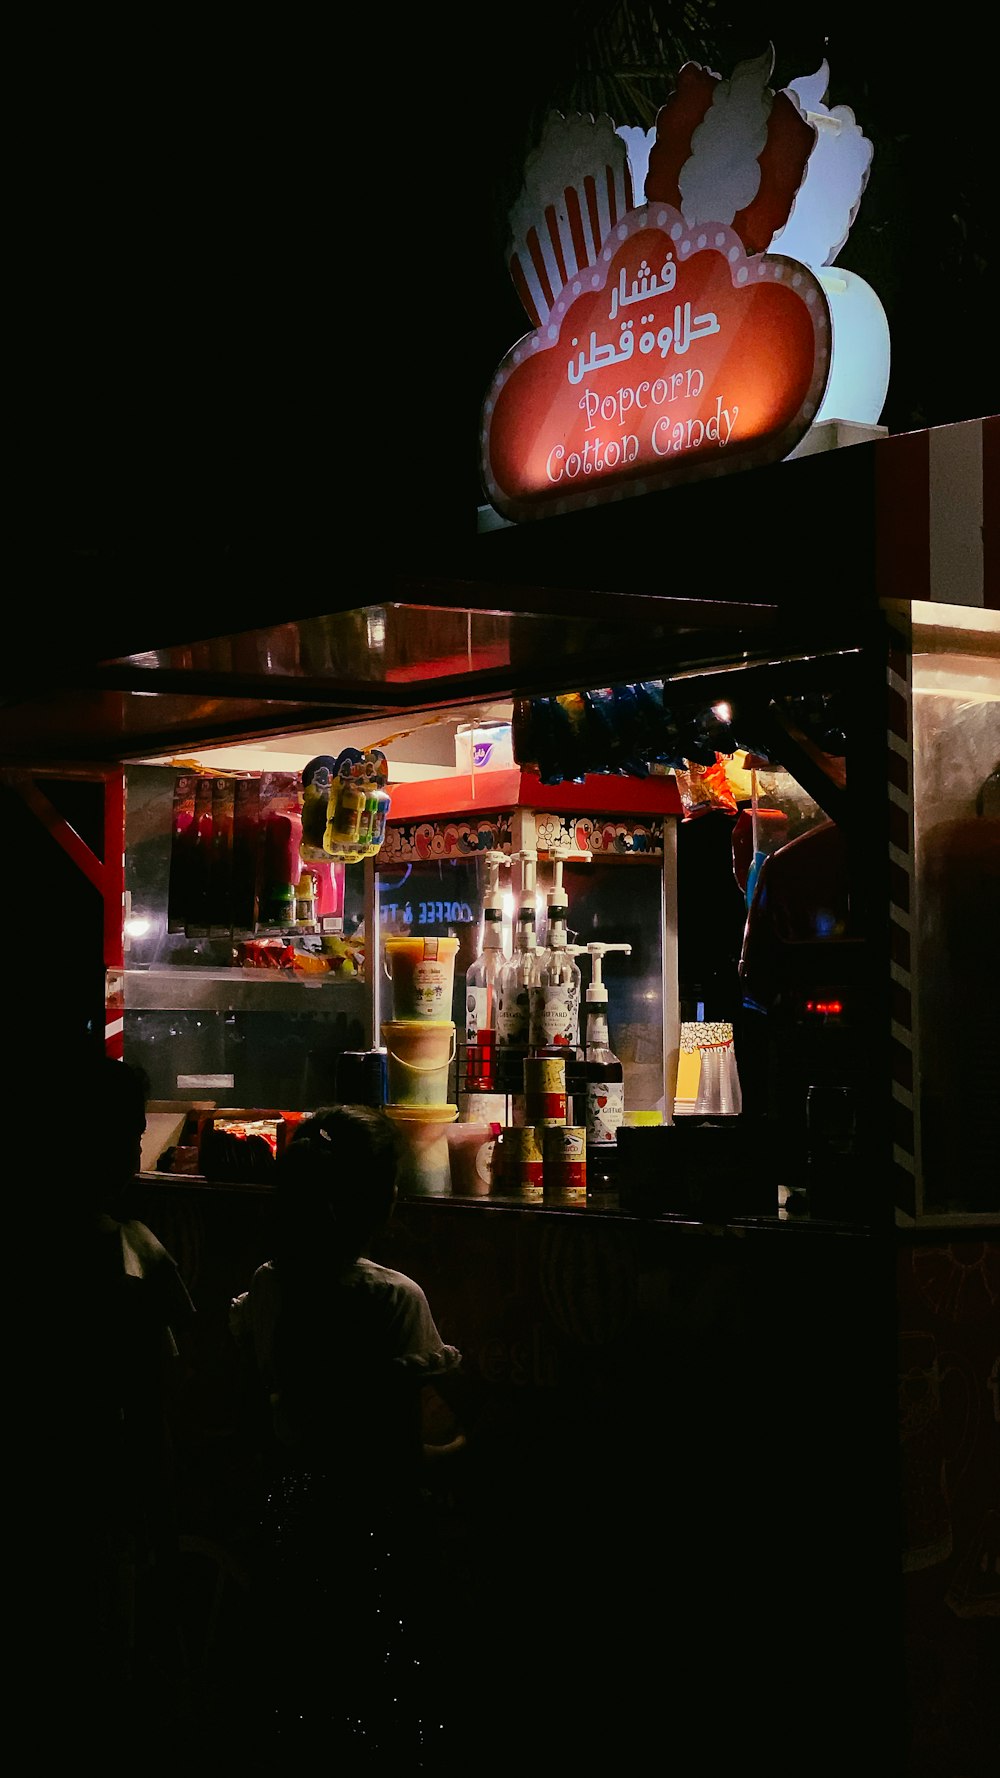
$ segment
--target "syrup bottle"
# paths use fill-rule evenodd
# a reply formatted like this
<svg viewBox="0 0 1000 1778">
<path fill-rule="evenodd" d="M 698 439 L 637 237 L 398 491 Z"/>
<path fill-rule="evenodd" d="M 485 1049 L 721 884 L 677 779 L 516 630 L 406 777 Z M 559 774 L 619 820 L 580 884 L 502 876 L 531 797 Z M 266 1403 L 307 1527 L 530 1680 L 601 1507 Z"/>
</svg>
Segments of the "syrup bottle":
<svg viewBox="0 0 1000 1778">
<path fill-rule="evenodd" d="M 583 948 L 569 945 L 566 924 L 568 913 L 567 896 L 563 884 L 563 858 L 557 855 L 553 859 L 554 883 L 548 894 L 548 915 L 545 949 L 539 952 L 537 979 L 529 991 L 529 1044 L 536 1054 L 562 1055 L 575 1060 L 580 1038 L 581 973 L 574 956 Z"/>
<path fill-rule="evenodd" d="M 465 1091 L 470 1092 L 494 1092 L 497 1087 L 497 1019 L 500 975 L 509 959 L 504 949 L 502 896 L 499 885 L 499 866 L 507 861 L 505 853 L 493 850 L 485 855 L 488 879 L 483 908 L 484 927 L 480 951 L 466 973 L 466 1062 Z"/>
<path fill-rule="evenodd" d="M 586 947 L 592 958 L 592 980 L 586 991 L 586 1021 L 584 1058 L 575 1071 L 585 1106 L 588 1196 L 610 1188 L 614 1180 L 617 1149 L 617 1133 L 624 1117 L 624 1073 L 622 1063 L 611 1047 L 607 1012 L 608 992 L 602 976 L 603 958 L 610 950 L 631 954 L 631 945 L 591 941 Z"/>
<path fill-rule="evenodd" d="M 530 991 L 537 984 L 539 964 L 536 929 L 535 886 L 535 853 L 519 854 L 524 859 L 520 902 L 517 913 L 512 955 L 499 972 L 497 1009 L 498 1091 L 516 1094 L 523 1093 L 523 1059 L 528 1054 L 530 1022 Z"/>
</svg>

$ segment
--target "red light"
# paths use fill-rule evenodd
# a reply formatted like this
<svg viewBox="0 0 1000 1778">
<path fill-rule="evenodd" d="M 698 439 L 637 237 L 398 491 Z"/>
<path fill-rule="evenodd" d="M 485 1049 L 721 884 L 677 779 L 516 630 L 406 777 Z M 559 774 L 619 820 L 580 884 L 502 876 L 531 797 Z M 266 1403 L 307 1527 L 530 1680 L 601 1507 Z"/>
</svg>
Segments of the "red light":
<svg viewBox="0 0 1000 1778">
<path fill-rule="evenodd" d="M 810 1000 L 805 1001 L 805 1012 L 823 1016 L 839 1016 L 843 1011 L 843 1002 L 838 999 L 826 1000 Z"/>
</svg>

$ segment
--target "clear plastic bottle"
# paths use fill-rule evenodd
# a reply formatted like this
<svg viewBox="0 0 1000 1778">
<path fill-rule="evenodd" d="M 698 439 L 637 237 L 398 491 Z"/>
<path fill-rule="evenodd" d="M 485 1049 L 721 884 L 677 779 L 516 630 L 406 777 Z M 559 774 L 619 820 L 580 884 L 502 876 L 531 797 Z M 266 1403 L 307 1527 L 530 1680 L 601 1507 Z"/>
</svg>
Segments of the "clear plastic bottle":
<svg viewBox="0 0 1000 1778">
<path fill-rule="evenodd" d="M 343 855 L 348 851 L 356 848 L 366 799 L 366 787 L 353 779 L 340 777 L 335 781 L 330 793 L 328 805 L 329 812 L 324 837 L 324 848 L 328 855 Z"/>
<path fill-rule="evenodd" d="M 499 972 L 497 1006 L 498 1090 L 518 1094 L 523 1091 L 523 1060 L 529 1049 L 530 1015 L 530 991 L 537 984 L 539 964 L 536 931 L 534 855 L 527 855 L 524 865 L 522 884 L 511 957 Z"/>
<path fill-rule="evenodd" d="M 575 1058 L 580 1039 L 581 973 L 574 956 L 584 947 L 569 946 L 567 931 L 568 904 L 563 882 L 563 859 L 557 856 L 554 860 L 554 884 L 548 895 L 548 917 L 545 949 L 538 951 L 537 983 L 529 989 L 529 1045 L 535 1053 L 563 1055 Z"/>
<path fill-rule="evenodd" d="M 466 973 L 466 1057 L 465 1090 L 469 1092 L 494 1092 L 497 1084 L 497 1020 L 500 974 L 509 959 L 504 949 L 502 897 L 499 885 L 499 866 L 507 861 L 503 852 L 486 853 L 488 880 L 483 906 L 484 928 L 480 951 Z"/>
<path fill-rule="evenodd" d="M 317 927 L 315 911 L 316 901 L 316 887 L 313 875 L 307 871 L 303 871 L 299 877 L 295 893 L 295 922 L 300 930 L 315 931 Z"/>
</svg>

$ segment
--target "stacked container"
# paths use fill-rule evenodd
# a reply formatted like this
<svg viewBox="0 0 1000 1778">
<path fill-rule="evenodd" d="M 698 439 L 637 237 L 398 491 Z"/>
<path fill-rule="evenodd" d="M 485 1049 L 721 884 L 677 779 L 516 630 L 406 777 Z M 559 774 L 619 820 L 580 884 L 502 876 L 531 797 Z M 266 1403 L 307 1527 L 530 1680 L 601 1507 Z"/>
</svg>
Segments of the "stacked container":
<svg viewBox="0 0 1000 1778">
<path fill-rule="evenodd" d="M 400 1170 L 400 1190 L 415 1195 L 442 1195 L 451 1191 L 451 1178 L 447 1130 L 458 1116 L 458 1105 L 448 1101 L 448 1082 L 456 1051 L 456 1027 L 451 1014 L 457 937 L 423 937 L 408 935 L 388 937 L 384 942 L 386 973 L 392 984 L 392 1018 L 381 1023 L 382 1040 L 386 1050 L 388 1098 L 384 1109 L 396 1122 L 402 1136 L 404 1152 Z"/>
<path fill-rule="evenodd" d="M 524 1201 L 544 1199 L 553 1203 L 578 1203 L 586 1201 L 586 1131 L 569 1123 L 565 1057 L 545 1056 L 526 1057 L 523 1063 L 524 1094 L 515 1096 L 514 1115 L 522 1120 L 500 1130 L 493 1159 L 493 1188 L 499 1195 L 516 1197 Z"/>
</svg>

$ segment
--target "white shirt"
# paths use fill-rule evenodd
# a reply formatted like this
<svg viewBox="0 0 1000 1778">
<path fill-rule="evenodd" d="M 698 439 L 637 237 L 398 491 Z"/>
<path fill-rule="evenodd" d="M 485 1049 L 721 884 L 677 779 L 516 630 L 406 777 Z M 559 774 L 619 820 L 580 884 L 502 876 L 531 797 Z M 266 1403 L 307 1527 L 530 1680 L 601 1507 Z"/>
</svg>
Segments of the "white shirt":
<svg viewBox="0 0 1000 1778">
<path fill-rule="evenodd" d="M 236 1340 L 252 1351 L 260 1379 L 270 1399 L 275 1436 L 284 1445 L 296 1450 L 305 1438 L 343 1438 L 353 1418 L 363 1420 L 362 1437 L 379 1412 L 378 1397 L 399 1399 L 409 1379 L 415 1398 L 421 1385 L 454 1370 L 461 1363 L 461 1352 L 441 1339 L 422 1288 L 412 1278 L 362 1257 L 329 1285 L 329 1299 L 311 1306 L 317 1328 L 305 1409 L 300 1398 L 296 1415 L 291 1415 L 280 1395 L 275 1353 L 275 1336 L 281 1299 L 280 1276 L 269 1261 L 255 1271 L 249 1290 L 232 1300 L 229 1326 Z"/>
</svg>

